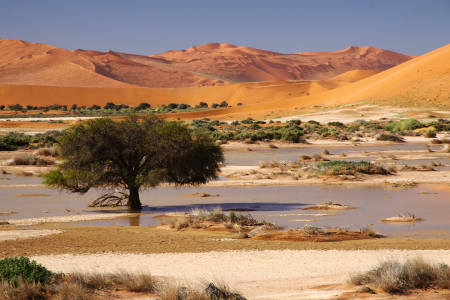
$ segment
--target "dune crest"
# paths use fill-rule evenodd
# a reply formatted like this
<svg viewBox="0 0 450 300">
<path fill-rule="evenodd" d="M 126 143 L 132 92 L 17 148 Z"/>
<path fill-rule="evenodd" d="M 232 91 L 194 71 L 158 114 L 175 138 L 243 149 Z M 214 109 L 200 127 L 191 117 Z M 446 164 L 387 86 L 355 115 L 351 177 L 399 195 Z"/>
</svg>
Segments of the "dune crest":
<svg viewBox="0 0 450 300">
<path fill-rule="evenodd" d="M 180 88 L 229 85 L 233 83 L 275 81 L 323 80 L 353 70 L 385 70 L 411 59 L 410 56 L 370 47 L 350 47 L 341 51 L 309 53 L 284 54 L 242 46 L 220 43 L 213 43 L 192 47 L 186 50 L 172 51 L 150 56 L 126 54 L 113 51 L 102 52 L 93 50 L 67 50 L 48 45 L 17 40 L 0 39 L 0 84 L 10 84 L 85 87 L 138 87 L 161 88 Z"/>
</svg>

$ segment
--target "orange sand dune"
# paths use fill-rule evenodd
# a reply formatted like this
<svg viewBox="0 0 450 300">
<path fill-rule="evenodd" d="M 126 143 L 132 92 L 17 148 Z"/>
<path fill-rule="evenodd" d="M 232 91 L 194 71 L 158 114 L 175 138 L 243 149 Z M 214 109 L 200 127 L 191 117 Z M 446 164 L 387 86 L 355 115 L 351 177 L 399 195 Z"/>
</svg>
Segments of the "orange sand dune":
<svg viewBox="0 0 450 300">
<path fill-rule="evenodd" d="M 208 117 L 223 119 L 243 118 L 251 115 L 255 118 L 271 117 L 294 112 L 294 107 L 299 109 L 317 106 L 330 106 L 374 99 L 382 103 L 408 105 L 406 106 L 439 104 L 449 105 L 450 93 L 450 44 L 380 73 L 366 70 L 352 71 L 321 81 L 291 81 L 249 82 L 223 86 L 194 88 L 162 89 L 127 87 L 119 88 L 97 87 L 75 87 L 0 85 L 0 104 L 47 105 L 56 103 L 70 105 L 74 104 L 90 106 L 94 104 L 102 105 L 110 101 L 119 104 L 137 105 L 142 102 L 147 102 L 154 106 L 171 103 L 183 103 L 194 105 L 202 101 L 211 104 L 226 101 L 233 107 L 180 114 L 170 114 L 166 117 L 185 119 Z M 208 48 L 231 52 L 236 50 L 245 51 L 231 45 L 218 44 Z M 119 54 L 110 53 L 119 62 L 124 58 Z M 164 58 L 148 58 L 159 63 L 164 63 Z M 104 56 L 104 54 L 91 53 L 91 55 Z M 245 105 L 237 106 L 238 102 Z M 367 48 L 367 52 L 373 51 Z"/>
<path fill-rule="evenodd" d="M 219 80 L 207 78 L 178 69 L 138 62 L 123 57 L 127 56 L 110 51 L 106 52 L 77 50 L 71 51 L 47 45 L 30 43 L 17 40 L 0 39 L 0 84 L 40 85 L 51 86 L 102 87 L 130 87 L 137 86 L 144 87 L 175 88 L 197 86 L 206 86 L 223 85 L 229 83 Z M 140 56 L 146 60 L 152 60 L 144 56 Z"/>
<path fill-rule="evenodd" d="M 205 76 L 210 75 L 233 83 L 245 82 L 285 80 L 320 80 L 341 74 L 348 71 L 357 69 L 368 70 L 385 70 L 409 60 L 414 57 L 371 47 L 350 47 L 341 51 L 289 54 L 285 54 L 226 44 L 212 43 L 178 51 L 169 51 L 165 53 L 154 55 L 149 57 L 163 60 L 181 69 L 200 73 Z"/>
<path fill-rule="evenodd" d="M 450 44 L 404 63 L 398 66 L 345 86 L 308 96 L 290 98 L 243 106 L 183 114 L 171 114 L 171 118 L 178 118 L 189 119 L 207 117 L 212 117 L 216 119 L 241 118 L 249 114 L 258 118 L 275 113 L 280 110 L 293 111 L 294 107 L 302 108 L 316 106 L 333 106 L 367 100 L 372 100 L 376 103 L 396 104 L 404 107 L 425 106 L 438 106 L 450 110 Z M 348 74 L 344 74 L 334 79 L 345 78 Z"/>
<path fill-rule="evenodd" d="M 347 75 L 342 73 L 341 77 L 331 78 L 325 81 L 299 81 L 286 81 L 243 83 L 224 86 L 195 88 L 173 89 L 129 88 L 70 87 L 6 85 L 0 85 L 0 100 L 6 105 L 18 103 L 25 105 L 34 105 L 38 102 L 40 106 L 57 104 L 66 105 L 90 106 L 94 104 L 102 106 L 111 101 L 116 104 L 125 104 L 137 106 L 140 102 L 147 102 L 154 107 L 173 102 L 189 104 L 193 106 L 202 102 L 210 104 L 226 101 L 230 106 L 235 106 L 239 103 L 246 105 L 311 95 L 339 87 L 371 75 L 380 71 L 365 71 L 357 72 L 353 71 Z"/>
<path fill-rule="evenodd" d="M 186 50 L 172 51 L 151 56 L 134 55 L 112 51 L 104 52 L 89 50 L 67 50 L 43 44 L 37 44 L 16 40 L 0 39 L 0 84 L 88 87 L 139 87 L 162 88 L 179 88 L 228 85 L 233 83 L 271 81 L 306 80 L 323 80 L 353 70 L 385 70 L 411 59 L 410 56 L 371 47 L 351 47 L 340 51 L 330 52 L 290 54 L 284 54 L 247 47 L 215 43 L 192 47 Z"/>
</svg>

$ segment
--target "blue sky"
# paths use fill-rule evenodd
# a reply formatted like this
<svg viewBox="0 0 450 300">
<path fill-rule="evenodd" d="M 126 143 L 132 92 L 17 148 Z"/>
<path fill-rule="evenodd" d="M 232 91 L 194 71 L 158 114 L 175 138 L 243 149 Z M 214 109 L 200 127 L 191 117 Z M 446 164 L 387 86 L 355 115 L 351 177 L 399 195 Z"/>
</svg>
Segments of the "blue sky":
<svg viewBox="0 0 450 300">
<path fill-rule="evenodd" d="M 351 46 L 371 46 L 407 54 L 421 55 L 450 43 L 450 0 L 328 0 L 295 1 L 291 0 L 229 0 L 225 1 L 205 0 L 162 0 L 158 1 L 128 0 L 87 1 L 83 0 L 28 0 L 0 0 L 0 38 L 25 40 L 31 42 L 39 42 L 70 50 L 83 49 L 103 51 L 112 50 L 120 52 L 148 55 L 183 49 L 198 45 L 215 42 L 227 43 L 284 53 L 292 53 L 308 51 L 335 51 Z"/>
</svg>

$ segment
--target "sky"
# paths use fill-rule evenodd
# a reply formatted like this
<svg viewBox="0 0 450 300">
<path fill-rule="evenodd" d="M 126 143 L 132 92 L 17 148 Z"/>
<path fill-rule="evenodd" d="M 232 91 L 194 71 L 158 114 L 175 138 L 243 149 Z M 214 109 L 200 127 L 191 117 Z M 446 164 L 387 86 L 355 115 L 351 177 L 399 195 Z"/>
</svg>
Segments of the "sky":
<svg viewBox="0 0 450 300">
<path fill-rule="evenodd" d="M 211 0 L 101 0 L 54 0 L 0 0 L 0 39 L 18 39 L 30 42 L 47 44 L 70 50 L 78 49 L 104 51 L 110 50 L 132 54 L 149 55 L 161 53 L 171 50 L 179 50 L 214 42 L 245 46 L 287 54 L 292 53 L 318 51 L 336 51 L 352 46 L 371 46 L 406 54 L 421 55 L 450 43 L 450 0 L 309 0 L 229 0 L 225 1 Z"/>
</svg>

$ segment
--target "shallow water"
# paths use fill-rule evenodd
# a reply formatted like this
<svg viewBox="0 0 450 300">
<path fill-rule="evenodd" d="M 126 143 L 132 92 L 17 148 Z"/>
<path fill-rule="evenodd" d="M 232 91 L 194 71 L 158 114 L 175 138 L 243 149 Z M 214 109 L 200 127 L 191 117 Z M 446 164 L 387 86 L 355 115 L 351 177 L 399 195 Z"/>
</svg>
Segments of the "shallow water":
<svg viewBox="0 0 450 300">
<path fill-rule="evenodd" d="M 269 149 L 255 149 L 254 151 L 236 152 L 226 151 L 225 153 L 227 165 L 234 166 L 251 166 L 258 165 L 260 161 L 268 161 L 272 160 L 287 161 L 296 161 L 300 154 L 304 154 L 309 155 L 322 153 L 322 149 L 327 148 L 325 145 L 323 148 L 316 147 L 300 146 L 297 148 Z M 350 154 L 355 153 L 361 153 L 365 151 L 373 152 L 380 151 L 410 151 L 427 150 L 426 146 L 422 144 L 400 144 L 398 145 L 374 146 L 373 147 L 361 146 L 354 146 L 335 148 L 328 148 L 329 152 L 334 155 L 338 155 L 342 153 Z M 441 144 L 437 146 L 431 146 L 432 151 L 437 151 L 443 147 Z M 372 158 L 358 158 L 357 161 L 365 160 L 369 161 L 374 159 Z M 352 160 L 342 156 L 341 160 Z M 251 150 L 251 145 L 248 146 Z"/>
<path fill-rule="evenodd" d="M 320 186 L 281 186 L 179 188 L 163 187 L 142 192 L 141 197 L 145 212 L 150 213 L 139 217 L 114 220 L 72 223 L 77 225 L 116 226 L 152 226 L 159 225 L 159 220 L 153 216 L 171 212 L 182 212 L 195 208 L 211 208 L 219 205 L 222 209 L 253 209 L 251 213 L 255 218 L 273 220 L 287 229 L 302 227 L 306 224 L 322 227 L 331 227 L 348 226 L 354 229 L 372 224 L 374 228 L 386 234 L 414 231 L 421 231 L 424 236 L 427 231 L 450 229 L 450 220 L 447 215 L 450 210 L 450 189 L 440 189 L 436 186 L 426 185 L 409 189 L 390 189 L 386 186 L 360 186 L 350 185 L 332 186 L 322 185 Z M 26 188 L 0 188 L 0 211 L 17 211 L 17 214 L 0 216 L 0 219 L 9 219 L 97 213 L 102 212 L 127 212 L 124 208 L 113 209 L 87 208 L 88 203 L 100 195 L 101 191 L 93 190 L 83 196 L 50 190 L 45 188 L 28 187 Z M 306 207 L 316 205 L 329 200 L 336 201 L 341 204 L 358 207 L 358 209 L 341 211 L 326 211 L 300 210 Z M 407 212 L 413 213 L 426 221 L 404 224 L 382 223 L 378 220 Z M 324 217 L 298 216 L 275 217 L 263 215 L 297 214 L 313 214 L 316 213 L 329 213 L 334 215 Z M 190 197 L 183 196 L 203 192 L 213 195 L 219 194 L 218 197 Z M 19 181 L 23 184 L 30 182 L 36 182 L 36 178 L 21 177 Z M 45 194 L 50 196 L 12 197 L 18 194 Z M 294 222 L 293 219 L 320 219 L 315 222 Z M 418 191 L 425 191 L 430 194 L 420 195 Z"/>
</svg>

